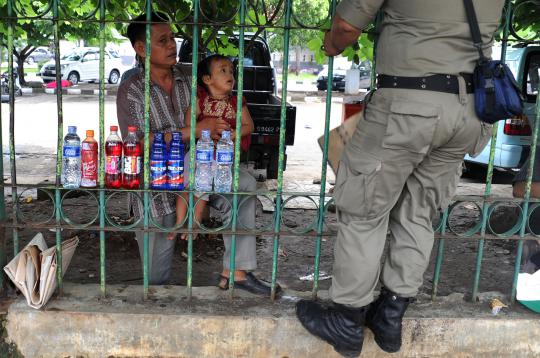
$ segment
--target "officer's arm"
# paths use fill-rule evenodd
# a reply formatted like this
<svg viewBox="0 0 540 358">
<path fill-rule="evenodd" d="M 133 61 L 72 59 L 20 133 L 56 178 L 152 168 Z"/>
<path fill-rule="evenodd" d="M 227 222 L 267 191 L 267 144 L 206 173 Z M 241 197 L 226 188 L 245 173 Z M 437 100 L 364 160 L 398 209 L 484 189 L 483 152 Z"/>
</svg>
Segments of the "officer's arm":
<svg viewBox="0 0 540 358">
<path fill-rule="evenodd" d="M 336 14 L 333 20 L 331 30 L 325 34 L 324 45 L 325 52 L 329 56 L 335 56 L 341 53 L 348 46 L 356 42 L 362 31 L 346 21 L 338 14 Z"/>
</svg>

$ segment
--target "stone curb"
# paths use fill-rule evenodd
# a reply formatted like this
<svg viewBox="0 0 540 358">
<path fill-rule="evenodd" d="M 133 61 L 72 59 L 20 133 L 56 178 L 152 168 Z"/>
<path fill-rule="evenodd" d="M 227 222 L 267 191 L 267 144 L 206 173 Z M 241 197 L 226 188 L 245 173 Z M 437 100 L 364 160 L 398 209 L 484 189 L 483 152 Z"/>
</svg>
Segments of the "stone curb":
<svg viewBox="0 0 540 358">
<path fill-rule="evenodd" d="M 295 316 L 295 302 L 302 297 L 310 296 L 310 292 L 285 291 L 282 297 L 274 303 L 237 290 L 233 301 L 229 301 L 228 294 L 213 287 L 193 287 L 193 301 L 186 302 L 186 288 L 177 286 L 150 286 L 148 301 L 142 301 L 142 286 L 107 285 L 107 298 L 101 298 L 98 284 L 65 284 L 63 297 L 54 297 L 43 310 L 30 309 L 21 297 L 7 309 L 6 342 L 12 344 L 26 357 L 63 357 L 67 356 L 102 357 L 256 357 L 340 357 L 329 345 L 309 334 L 301 325 Z M 516 304 L 493 317 L 487 303 L 470 303 L 463 301 L 463 295 L 455 294 L 433 302 L 424 297 L 410 307 L 404 319 L 402 350 L 391 357 L 540 357 L 540 322 L 537 315 L 526 312 Z M 377 347 L 369 329 L 366 329 L 362 357 L 389 357 Z M 320 291 L 320 297 L 327 297 L 327 291 Z"/>
</svg>

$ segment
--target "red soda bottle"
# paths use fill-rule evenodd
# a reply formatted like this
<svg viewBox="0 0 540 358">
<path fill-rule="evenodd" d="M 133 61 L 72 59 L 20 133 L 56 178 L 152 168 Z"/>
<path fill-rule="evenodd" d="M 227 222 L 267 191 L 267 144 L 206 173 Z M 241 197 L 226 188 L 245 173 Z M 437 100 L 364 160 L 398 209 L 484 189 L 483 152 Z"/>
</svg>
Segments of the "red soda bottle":
<svg viewBox="0 0 540 358">
<path fill-rule="evenodd" d="M 82 174 L 80 187 L 93 188 L 97 186 L 97 179 L 98 157 L 98 144 L 94 137 L 94 130 L 86 130 L 86 139 L 82 143 L 82 149 L 81 153 L 82 163 Z"/>
<path fill-rule="evenodd" d="M 127 189 L 137 189 L 140 187 L 141 159 L 142 149 L 136 133 L 138 128 L 137 126 L 128 126 L 128 136 L 125 138 L 123 147 L 124 153 L 124 161 L 122 182 L 122 186 Z"/>
<path fill-rule="evenodd" d="M 118 127 L 116 126 L 110 126 L 110 134 L 106 141 L 105 148 L 106 155 L 105 176 L 105 184 L 106 188 L 117 189 L 121 187 L 121 174 L 122 142 L 121 138 L 117 135 Z"/>
</svg>

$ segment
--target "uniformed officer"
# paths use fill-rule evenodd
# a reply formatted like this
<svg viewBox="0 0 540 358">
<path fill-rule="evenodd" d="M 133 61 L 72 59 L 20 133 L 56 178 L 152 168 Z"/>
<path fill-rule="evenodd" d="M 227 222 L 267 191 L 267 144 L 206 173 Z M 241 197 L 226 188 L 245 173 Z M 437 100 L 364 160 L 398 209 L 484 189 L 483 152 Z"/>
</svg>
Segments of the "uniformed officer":
<svg viewBox="0 0 540 358">
<path fill-rule="evenodd" d="M 455 192 L 465 154 L 475 155 L 481 151 L 489 139 L 492 127 L 480 121 L 475 114 L 471 75 L 479 56 L 474 47 L 462 0 L 342 0 L 337 9 L 330 32 L 326 34 L 324 44 L 327 55 L 334 56 L 356 41 L 361 32 L 381 9 L 383 17 L 377 51 L 378 88 L 368 101 L 365 111 L 365 120 L 360 122 L 341 159 L 334 192 L 335 203 L 338 210 L 339 229 L 334 251 L 335 257 L 330 295 L 333 302 L 327 306 L 315 301 L 301 300 L 297 305 L 297 317 L 308 331 L 329 343 L 344 356 L 357 357 L 362 349 L 364 324 L 371 329 L 380 348 L 387 352 L 397 352 L 401 346 L 401 328 L 404 312 L 422 284 L 423 275 L 428 265 L 434 239 L 432 220 L 447 204 Z M 490 57 L 493 38 L 501 17 L 504 0 L 474 0 L 485 54 Z M 381 273 L 381 258 L 387 240 L 388 250 Z M 379 297 L 374 301 L 374 291 L 380 280 L 382 286 Z"/>
</svg>

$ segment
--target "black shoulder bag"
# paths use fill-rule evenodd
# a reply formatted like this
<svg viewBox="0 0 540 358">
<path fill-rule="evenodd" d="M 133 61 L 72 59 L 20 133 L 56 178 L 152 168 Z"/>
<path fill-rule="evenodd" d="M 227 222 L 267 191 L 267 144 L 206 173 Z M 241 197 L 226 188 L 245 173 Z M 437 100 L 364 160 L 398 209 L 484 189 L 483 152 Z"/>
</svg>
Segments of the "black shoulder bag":
<svg viewBox="0 0 540 358">
<path fill-rule="evenodd" d="M 510 118 L 516 116 L 521 115 L 523 111 L 523 97 L 520 89 L 511 71 L 507 65 L 498 60 L 491 60 L 483 55 L 481 36 L 475 11 L 472 0 L 464 0 L 464 4 L 473 41 L 473 46 L 478 50 L 479 58 L 473 74 L 475 106 L 476 115 L 483 121 L 492 124 L 500 120 Z"/>
</svg>

